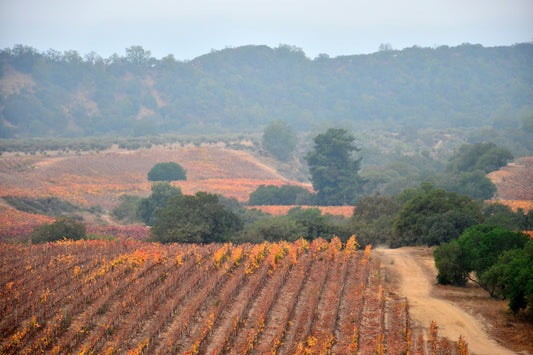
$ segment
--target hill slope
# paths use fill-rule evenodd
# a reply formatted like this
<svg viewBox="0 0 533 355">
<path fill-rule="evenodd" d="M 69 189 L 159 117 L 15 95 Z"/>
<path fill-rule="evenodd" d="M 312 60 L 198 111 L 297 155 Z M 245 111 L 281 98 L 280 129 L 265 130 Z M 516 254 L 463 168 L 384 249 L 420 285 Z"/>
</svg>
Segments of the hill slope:
<svg viewBox="0 0 533 355">
<path fill-rule="evenodd" d="M 321 124 L 334 122 L 356 128 L 372 126 L 389 128 L 399 126 L 443 128 L 493 126 L 498 129 L 518 128 L 524 115 L 530 114 L 533 100 L 533 44 L 521 44 L 509 47 L 484 48 L 478 45 L 465 44 L 457 47 L 422 48 L 418 47 L 360 55 L 331 58 L 323 56 L 310 60 L 300 49 L 285 45 L 274 48 L 263 46 L 247 46 L 216 51 L 187 62 L 177 62 L 170 56 L 158 60 L 149 56 L 149 52 L 137 47 L 125 57 L 113 56 L 106 59 L 95 56 L 83 57 L 74 50 L 64 54 L 55 52 L 39 53 L 31 47 L 18 46 L 0 51 L 0 137 L 118 135 L 146 135 L 172 131 L 184 133 L 258 132 L 270 119 L 284 119 L 300 131 L 308 131 Z"/>
<path fill-rule="evenodd" d="M 246 201 L 249 194 L 262 184 L 282 185 L 290 181 L 247 152 L 213 147 L 160 147 L 158 148 L 127 151 L 115 149 L 98 153 L 78 155 L 73 153 L 56 156 L 47 156 L 17 157 L 4 155 L 0 156 L 0 196 L 14 195 L 35 197 L 54 196 L 82 205 L 99 205 L 107 209 L 117 205 L 119 196 L 123 193 L 149 195 L 151 183 L 147 181 L 147 172 L 158 162 L 175 161 L 187 170 L 187 181 L 173 182 L 180 187 L 184 193 L 191 194 L 201 190 L 216 193 Z"/>
</svg>

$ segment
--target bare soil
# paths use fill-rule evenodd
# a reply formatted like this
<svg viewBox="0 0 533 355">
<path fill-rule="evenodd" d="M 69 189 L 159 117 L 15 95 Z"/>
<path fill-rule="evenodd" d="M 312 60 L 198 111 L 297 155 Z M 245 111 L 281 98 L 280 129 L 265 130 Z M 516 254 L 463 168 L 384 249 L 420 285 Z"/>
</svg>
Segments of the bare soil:
<svg viewBox="0 0 533 355">
<path fill-rule="evenodd" d="M 376 249 L 374 254 L 380 258 L 393 287 L 397 288 L 399 293 L 406 298 L 409 304 L 411 316 L 416 325 L 428 329 L 431 322 L 437 321 L 439 336 L 447 338 L 451 341 L 457 341 L 460 335 L 466 339 L 470 351 L 475 354 L 532 354 L 533 325 L 526 320 L 511 316 L 507 310 L 505 301 L 491 299 L 487 293 L 475 284 L 470 284 L 463 288 L 457 287 L 441 286 L 436 284 L 436 272 L 431 248 L 407 247 L 396 249 Z"/>
</svg>

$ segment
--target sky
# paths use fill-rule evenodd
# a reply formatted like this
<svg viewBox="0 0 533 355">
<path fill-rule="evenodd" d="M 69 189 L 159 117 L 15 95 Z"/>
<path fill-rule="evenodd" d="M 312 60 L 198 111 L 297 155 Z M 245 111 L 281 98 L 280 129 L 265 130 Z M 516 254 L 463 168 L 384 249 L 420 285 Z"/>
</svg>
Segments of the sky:
<svg viewBox="0 0 533 355">
<path fill-rule="evenodd" d="M 133 45 L 140 45 L 158 59 L 172 53 L 177 60 L 189 60 L 215 50 L 246 45 L 267 45 L 271 47 L 287 44 L 301 48 L 310 59 L 324 53 L 330 56 L 375 53 L 381 44 L 390 44 L 395 50 L 415 46 L 432 47 L 444 45 L 455 46 L 463 43 L 480 44 L 487 47 L 513 44 L 533 41 L 533 0 L 224 0 L 91 0 L 0 0 L 0 49 L 12 48 L 16 43 L 31 46 L 42 52 L 51 49 L 61 51 L 76 50 L 83 56 L 93 51 L 105 58 L 115 53 L 125 56 L 125 49 Z"/>
</svg>

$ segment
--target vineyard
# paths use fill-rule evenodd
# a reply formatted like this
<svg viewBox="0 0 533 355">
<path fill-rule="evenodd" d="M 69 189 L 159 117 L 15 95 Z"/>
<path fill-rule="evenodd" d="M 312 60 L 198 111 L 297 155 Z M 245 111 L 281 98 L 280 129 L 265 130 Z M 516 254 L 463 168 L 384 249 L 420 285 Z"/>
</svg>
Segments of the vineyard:
<svg viewBox="0 0 533 355">
<path fill-rule="evenodd" d="M 336 237 L 329 242 L 319 239 L 309 243 L 304 240 L 291 243 L 185 245 L 181 244 L 161 245 L 130 241 L 66 241 L 39 245 L 1 244 L 2 269 L 0 306 L 2 317 L 0 324 L 1 339 L 0 352 L 8 354 L 61 353 L 88 353 L 165 354 L 169 353 L 248 354 L 280 353 L 289 354 L 334 353 L 339 354 L 462 353 L 467 353 L 467 346 L 461 338 L 455 343 L 438 339 L 436 323 L 430 324 L 428 334 L 411 322 L 407 302 L 385 288 L 383 270 L 369 248 L 359 252 L 354 236 L 345 245 Z"/>
<path fill-rule="evenodd" d="M 533 201 L 533 157 L 524 157 L 517 160 L 517 163 L 511 163 L 497 171 L 493 172 L 487 175 L 497 187 L 496 200 L 504 200 Z"/>
</svg>

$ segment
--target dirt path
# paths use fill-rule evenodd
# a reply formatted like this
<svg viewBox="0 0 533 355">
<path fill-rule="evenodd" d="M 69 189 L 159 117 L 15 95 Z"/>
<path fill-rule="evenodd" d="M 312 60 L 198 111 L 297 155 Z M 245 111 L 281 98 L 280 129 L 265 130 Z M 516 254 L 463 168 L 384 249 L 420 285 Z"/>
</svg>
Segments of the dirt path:
<svg viewBox="0 0 533 355">
<path fill-rule="evenodd" d="M 437 321 L 439 328 L 439 336 L 445 337 L 455 342 L 461 335 L 466 338 L 470 351 L 478 355 L 487 354 L 497 354 L 502 355 L 515 353 L 503 347 L 488 336 L 482 323 L 477 319 L 447 300 L 436 298 L 431 295 L 436 273 L 431 255 L 420 254 L 420 249 L 415 248 L 381 249 L 377 248 L 374 253 L 382 259 L 382 265 L 390 269 L 401 278 L 401 294 L 406 297 L 409 303 L 411 316 L 417 325 L 427 328 L 432 321 Z"/>
</svg>

